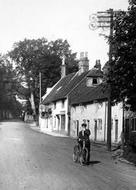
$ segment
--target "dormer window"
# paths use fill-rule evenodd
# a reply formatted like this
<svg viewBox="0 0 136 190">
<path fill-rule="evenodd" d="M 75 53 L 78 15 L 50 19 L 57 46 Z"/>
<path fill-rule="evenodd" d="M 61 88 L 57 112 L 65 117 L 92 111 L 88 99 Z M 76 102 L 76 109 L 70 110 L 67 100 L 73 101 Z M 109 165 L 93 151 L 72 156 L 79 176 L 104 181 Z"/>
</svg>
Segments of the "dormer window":
<svg viewBox="0 0 136 190">
<path fill-rule="evenodd" d="M 97 61 L 97 63 L 93 69 L 91 69 L 87 75 L 86 85 L 89 87 L 94 87 L 102 83 L 103 81 L 103 71 L 102 73 L 101 68 L 100 61 Z"/>
<path fill-rule="evenodd" d="M 93 78 L 92 80 L 92 84 L 95 85 L 99 84 L 98 83 L 98 82 L 97 78 Z"/>
<path fill-rule="evenodd" d="M 101 82 L 102 84 L 102 78 L 98 77 L 87 77 L 86 81 L 86 85 L 89 87 L 93 87 L 94 85 L 94 87 L 100 84 Z"/>
</svg>

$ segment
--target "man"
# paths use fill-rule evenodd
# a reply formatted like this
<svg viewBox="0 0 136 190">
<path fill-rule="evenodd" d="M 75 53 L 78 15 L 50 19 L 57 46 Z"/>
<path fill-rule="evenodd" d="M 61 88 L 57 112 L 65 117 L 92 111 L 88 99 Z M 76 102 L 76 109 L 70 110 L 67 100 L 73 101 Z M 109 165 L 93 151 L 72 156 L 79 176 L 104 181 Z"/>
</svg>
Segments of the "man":
<svg viewBox="0 0 136 190">
<path fill-rule="evenodd" d="M 78 142 L 81 146 L 82 148 L 83 146 L 83 140 L 85 140 L 85 147 L 86 147 L 88 151 L 88 156 L 87 161 L 88 165 L 90 161 L 90 139 L 89 138 L 90 134 L 91 134 L 89 129 L 86 129 L 87 126 L 84 122 L 82 125 L 82 128 L 80 132 L 79 133 L 78 138 Z"/>
</svg>

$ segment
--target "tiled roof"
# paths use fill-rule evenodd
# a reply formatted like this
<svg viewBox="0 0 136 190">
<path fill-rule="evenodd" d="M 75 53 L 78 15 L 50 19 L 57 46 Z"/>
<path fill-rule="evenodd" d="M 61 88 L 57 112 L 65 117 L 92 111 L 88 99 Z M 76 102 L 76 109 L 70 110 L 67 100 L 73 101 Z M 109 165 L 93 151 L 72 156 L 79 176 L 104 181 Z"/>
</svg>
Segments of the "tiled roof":
<svg viewBox="0 0 136 190">
<path fill-rule="evenodd" d="M 87 103 L 100 100 L 107 99 L 108 95 L 108 93 L 106 89 L 105 89 L 103 84 L 100 84 L 97 86 L 88 87 L 86 84 L 86 81 L 87 77 L 85 77 L 79 85 L 70 93 L 69 98 L 69 102 L 71 105 L 78 104 Z"/>
<path fill-rule="evenodd" d="M 51 102 L 66 98 L 67 94 L 81 81 L 82 81 L 82 80 L 88 73 L 89 72 L 85 72 L 80 75 L 78 73 L 77 71 L 77 73 L 73 73 L 68 75 L 65 77 L 61 79 L 60 80 L 53 88 L 51 91 L 43 101 L 42 103 L 45 104 L 47 104 Z"/>
<path fill-rule="evenodd" d="M 91 69 L 87 75 L 89 77 L 102 77 L 103 76 L 103 72 L 101 70 L 94 68 L 92 69 Z"/>
</svg>

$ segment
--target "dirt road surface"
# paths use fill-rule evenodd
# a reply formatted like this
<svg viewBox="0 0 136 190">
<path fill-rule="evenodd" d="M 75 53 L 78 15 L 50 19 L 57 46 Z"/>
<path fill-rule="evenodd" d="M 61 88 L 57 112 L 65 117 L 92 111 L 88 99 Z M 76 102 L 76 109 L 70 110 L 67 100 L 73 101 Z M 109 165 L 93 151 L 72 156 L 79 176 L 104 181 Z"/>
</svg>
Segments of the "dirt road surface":
<svg viewBox="0 0 136 190">
<path fill-rule="evenodd" d="M 136 167 L 128 165 L 123 163 L 117 162 L 111 159 L 111 154 L 105 150 L 102 146 L 92 146 L 91 155 L 91 164 L 88 166 L 80 166 L 79 164 L 73 163 L 72 158 L 72 153 L 75 140 L 68 137 L 54 137 L 49 135 L 43 134 L 33 130 L 26 123 L 15 121 L 10 122 L 0 122 L 0 190 L 136 190 Z"/>
</svg>

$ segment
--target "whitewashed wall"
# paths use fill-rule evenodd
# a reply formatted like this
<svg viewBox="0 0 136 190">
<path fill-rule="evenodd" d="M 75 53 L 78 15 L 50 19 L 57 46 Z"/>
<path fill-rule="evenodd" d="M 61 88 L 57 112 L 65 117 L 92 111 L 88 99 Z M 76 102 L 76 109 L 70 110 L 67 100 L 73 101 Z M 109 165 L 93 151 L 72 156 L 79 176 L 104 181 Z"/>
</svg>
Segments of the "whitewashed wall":
<svg viewBox="0 0 136 190">
<path fill-rule="evenodd" d="M 113 120 L 112 129 L 112 142 L 115 142 L 116 143 L 120 141 L 121 139 L 122 128 L 123 122 L 123 110 L 122 108 L 123 104 L 121 103 L 118 104 L 112 107 L 112 122 Z M 115 138 L 116 123 L 115 124 L 116 120 L 118 120 L 118 137 L 117 142 Z"/>
<path fill-rule="evenodd" d="M 68 129 L 67 127 L 68 125 L 68 121 L 67 114 L 68 106 L 67 99 L 64 101 L 64 105 L 62 105 L 62 101 L 61 100 L 56 102 L 56 106 L 54 106 L 52 114 L 53 118 L 53 130 L 55 130 L 60 131 L 61 129 L 60 123 L 58 123 L 58 120 L 57 115 L 61 115 L 64 114 L 65 116 L 66 121 L 65 119 L 66 123 L 65 121 L 65 129 L 66 133 Z"/>
<path fill-rule="evenodd" d="M 52 117 L 48 119 L 43 118 L 39 117 L 39 126 L 41 130 L 41 131 L 45 132 L 48 131 L 46 132 L 51 132 L 52 130 Z"/>
<path fill-rule="evenodd" d="M 53 131 L 61 131 L 61 124 L 60 126 L 61 121 L 60 119 L 60 123 L 57 116 L 58 115 L 64 114 L 65 116 L 65 126 L 64 126 L 66 134 L 68 131 L 68 114 L 67 116 L 68 105 L 67 98 L 64 102 L 64 103 L 63 105 L 61 100 L 56 102 L 56 106 L 55 104 L 51 104 L 50 106 L 52 110 L 52 117 L 48 118 L 41 118 L 40 116 L 39 121 L 39 125 L 41 130 L 45 132 L 48 131 L 52 132 Z"/>
<path fill-rule="evenodd" d="M 89 128 L 91 132 L 91 139 L 94 140 L 95 140 L 95 120 L 97 120 L 97 141 L 106 141 L 107 137 L 107 102 L 103 102 L 101 103 L 97 103 L 89 104 L 85 106 L 81 106 L 71 107 L 71 122 L 70 135 L 73 137 L 77 137 L 77 119 L 79 122 L 79 130 L 81 130 L 81 124 L 83 123 L 84 119 L 88 125 L 89 123 Z M 119 141 L 119 137 L 122 129 L 122 109 L 121 104 L 117 104 L 119 105 L 112 107 L 112 117 L 113 121 L 112 132 L 112 142 L 116 141 L 115 140 L 115 120 L 118 120 L 118 137 L 117 141 Z M 100 120 L 102 121 L 102 125 L 101 126 L 99 122 Z"/>
</svg>

